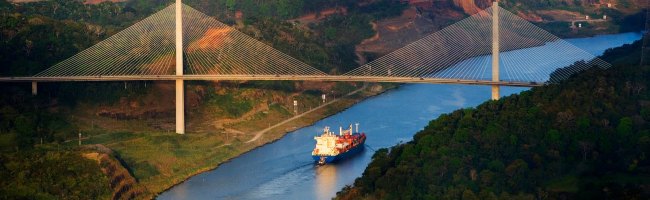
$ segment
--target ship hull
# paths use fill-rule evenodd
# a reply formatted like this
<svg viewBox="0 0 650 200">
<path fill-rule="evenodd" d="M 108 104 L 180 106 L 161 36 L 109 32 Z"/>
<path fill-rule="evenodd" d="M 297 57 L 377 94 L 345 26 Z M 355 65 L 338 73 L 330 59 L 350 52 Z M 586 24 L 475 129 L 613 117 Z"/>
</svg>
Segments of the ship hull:
<svg viewBox="0 0 650 200">
<path fill-rule="evenodd" d="M 341 153 L 335 156 L 324 156 L 314 155 L 312 156 L 315 161 L 319 163 L 320 163 L 322 157 L 324 159 L 322 164 L 329 163 L 334 163 L 338 161 L 346 159 L 353 156 L 358 153 L 362 151 L 363 151 L 365 141 L 343 153 Z"/>
</svg>

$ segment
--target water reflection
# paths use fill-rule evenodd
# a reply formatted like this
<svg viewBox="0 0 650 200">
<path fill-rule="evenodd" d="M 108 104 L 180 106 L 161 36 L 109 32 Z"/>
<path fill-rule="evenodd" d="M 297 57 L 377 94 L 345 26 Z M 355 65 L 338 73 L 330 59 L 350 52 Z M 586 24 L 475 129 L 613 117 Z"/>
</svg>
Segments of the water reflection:
<svg viewBox="0 0 650 200">
<path fill-rule="evenodd" d="M 337 170 L 336 165 L 325 165 L 321 166 L 317 166 L 315 170 L 314 169 L 316 182 L 314 185 L 314 191 L 316 191 L 314 199 L 324 198 L 329 196 L 330 191 L 338 189 L 336 183 L 337 177 L 336 172 Z"/>
</svg>

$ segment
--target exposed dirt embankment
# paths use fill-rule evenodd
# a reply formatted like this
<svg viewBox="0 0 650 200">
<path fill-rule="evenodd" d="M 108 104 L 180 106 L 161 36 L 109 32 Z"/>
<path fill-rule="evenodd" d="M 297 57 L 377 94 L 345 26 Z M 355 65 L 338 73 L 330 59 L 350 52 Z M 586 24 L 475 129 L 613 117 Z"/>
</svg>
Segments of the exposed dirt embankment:
<svg viewBox="0 0 650 200">
<path fill-rule="evenodd" d="M 337 7 L 335 8 L 330 8 L 322 10 L 316 13 L 311 13 L 301 16 L 297 18 L 288 20 L 289 21 L 294 22 L 296 21 L 302 24 L 307 24 L 317 22 L 319 22 L 324 19 L 328 16 L 335 14 L 347 15 L 347 8 L 343 7 Z"/>
<path fill-rule="evenodd" d="M 120 99 L 119 103 L 112 105 L 106 105 L 99 107 L 95 115 L 99 116 L 122 120 L 152 118 L 160 118 L 172 116 L 174 111 L 175 102 L 174 91 L 174 84 L 170 82 L 155 82 L 148 87 L 153 87 L 152 91 L 144 96 L 134 97 L 128 98 L 127 96 Z"/>
<path fill-rule="evenodd" d="M 248 88 L 240 90 L 240 86 L 248 84 L 244 82 L 210 82 L 209 85 L 186 85 L 185 102 L 188 117 L 187 128 L 193 132 L 203 133 L 217 130 L 221 130 L 231 133 L 240 134 L 244 131 L 230 126 L 247 121 L 262 113 L 268 113 L 270 104 L 278 104 L 287 109 L 293 108 L 293 98 L 303 98 L 303 93 L 307 91 L 321 91 L 327 93 L 335 90 L 336 82 L 294 82 L 295 92 L 287 93 L 280 91 Z M 137 123 L 137 130 L 161 131 L 173 130 L 175 123 L 175 90 L 173 82 L 156 82 L 149 83 L 147 91 L 138 96 L 122 97 L 116 104 L 95 106 L 87 106 L 83 109 L 85 114 L 76 117 L 92 127 L 109 130 L 133 130 L 128 122 Z M 224 109 L 214 105 L 206 107 L 206 98 L 210 98 L 209 92 L 222 96 L 235 95 L 235 100 L 252 102 L 250 109 L 237 116 L 223 115 Z M 215 89 L 209 91 L 208 87 Z"/>
<path fill-rule="evenodd" d="M 190 52 L 201 50 L 214 50 L 218 49 L 224 45 L 224 44 L 229 42 L 233 40 L 230 36 L 230 32 L 234 29 L 227 27 L 221 28 L 211 28 L 206 31 L 201 38 L 192 43 L 188 45 L 187 51 Z"/>
<path fill-rule="evenodd" d="M 383 55 L 406 45 L 443 28 L 453 22 L 458 21 L 469 15 L 477 13 L 491 5 L 491 0 L 448 0 L 444 1 L 434 0 L 410 0 L 411 7 L 405 10 L 401 16 L 374 22 L 372 27 L 376 30 L 376 35 L 363 41 L 363 42 L 355 48 L 361 64 L 365 63 L 365 54 L 370 54 Z"/>
<path fill-rule="evenodd" d="M 493 0 L 453 0 L 453 4 L 457 7 L 461 9 L 467 14 L 471 15 L 477 13 L 490 6 L 492 1 Z"/>
<path fill-rule="evenodd" d="M 134 199 L 139 195 L 144 193 L 145 189 L 137 184 L 138 182 L 121 163 L 117 158 L 113 156 L 113 151 L 102 145 L 98 144 L 85 147 L 90 151 L 81 155 L 86 158 L 97 161 L 100 166 L 102 171 L 109 179 L 109 184 L 113 192 L 111 199 Z"/>
<path fill-rule="evenodd" d="M 561 4 L 571 7 L 596 8 L 609 8 L 618 10 L 627 13 L 635 8 L 642 8 L 646 0 L 627 0 L 624 2 L 617 0 L 562 0 Z M 442 0 L 444 1 L 436 0 L 410 0 L 409 2 L 413 5 L 428 9 L 450 1 L 454 7 L 460 9 L 466 14 L 471 15 L 491 6 L 493 1 L 494 0 Z M 513 4 L 520 4 L 520 2 L 513 0 L 500 0 L 500 2 Z M 538 12 L 534 10 L 528 10 L 527 13 Z"/>
<path fill-rule="evenodd" d="M 411 6 L 410 8 L 405 10 L 401 16 L 373 22 L 373 27 L 376 32 L 374 36 L 365 40 L 356 47 L 356 53 L 359 59 L 360 65 L 366 63 L 366 56 L 371 54 L 378 55 L 384 55 L 430 34 L 442 29 L 447 26 L 463 19 L 469 15 L 475 14 L 491 6 L 493 0 L 408 0 Z M 550 22 L 573 22 L 577 20 L 584 20 L 586 14 L 574 11 L 564 10 L 549 7 L 545 9 L 533 10 L 520 10 L 527 7 L 517 1 L 511 0 L 501 0 L 501 5 L 507 7 L 507 10 L 529 21 L 541 23 Z M 618 1 L 609 1 L 605 2 L 590 0 L 564 0 L 565 5 L 581 8 L 589 12 L 594 11 L 598 11 L 604 8 L 614 9 L 623 13 L 630 14 L 638 12 L 638 8 L 642 5 L 642 0 L 634 0 L 626 1 L 626 7 Z M 593 26 L 602 26 L 594 28 L 597 30 L 605 30 L 609 25 L 607 20 L 590 20 L 590 22 L 601 22 Z"/>
<path fill-rule="evenodd" d="M 424 15 L 414 6 L 405 10 L 401 16 L 393 18 L 377 21 L 372 23 L 372 27 L 377 32 L 374 36 L 363 41 L 355 48 L 361 64 L 366 63 L 364 54 L 368 53 L 382 55 L 390 52 L 434 32 L 442 27 L 442 25 Z M 463 15 L 453 14 L 448 15 L 459 18 Z"/>
<path fill-rule="evenodd" d="M 108 130 L 133 130 L 130 128 L 126 128 L 127 124 L 122 123 L 132 120 L 138 120 L 140 124 L 146 126 L 138 126 L 144 130 L 171 130 L 174 128 L 175 106 L 175 86 L 173 82 L 162 81 L 147 83 L 147 91 L 134 96 L 122 97 L 117 103 L 106 105 L 87 105 L 80 111 L 79 118 L 87 124 L 97 128 Z M 205 97 L 205 87 L 197 86 L 186 86 L 185 103 L 187 109 L 191 110 L 197 108 L 201 103 Z M 136 87 L 127 83 L 127 88 Z"/>
</svg>

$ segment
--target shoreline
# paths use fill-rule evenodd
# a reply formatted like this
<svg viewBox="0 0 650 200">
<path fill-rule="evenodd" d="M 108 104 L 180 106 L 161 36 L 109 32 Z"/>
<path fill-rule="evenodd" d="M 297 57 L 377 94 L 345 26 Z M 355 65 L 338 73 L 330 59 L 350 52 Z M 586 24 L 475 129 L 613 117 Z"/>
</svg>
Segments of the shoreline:
<svg viewBox="0 0 650 200">
<path fill-rule="evenodd" d="M 168 191 L 177 186 L 200 174 L 208 172 L 215 170 L 220 166 L 224 164 L 228 163 L 237 158 L 245 154 L 267 145 L 275 142 L 283 138 L 288 134 L 302 128 L 310 126 L 314 124 L 319 121 L 345 111 L 349 109 L 355 105 L 364 101 L 370 98 L 378 96 L 392 90 L 399 88 L 403 84 L 400 84 L 389 87 L 391 88 L 383 88 L 375 94 L 364 96 L 359 99 L 355 99 L 353 103 L 336 112 L 321 116 L 316 120 L 307 124 L 301 125 L 284 132 L 278 137 L 263 143 L 259 145 L 247 150 L 240 153 L 217 164 L 216 166 L 198 170 L 196 173 L 193 173 L 180 181 L 163 190 L 159 192 L 153 193 L 149 193 L 153 195 L 150 199 L 155 199 L 161 194 Z M 349 94 L 344 96 L 338 99 L 347 98 L 352 95 L 359 94 L 358 93 Z M 330 104 L 318 109 L 323 109 L 333 105 L 334 104 Z M 370 88 L 366 88 L 358 92 L 364 92 Z M 269 132 L 273 130 L 272 128 Z M 242 143 L 246 143 L 245 141 Z"/>
<path fill-rule="evenodd" d="M 334 113 L 327 115 L 323 116 L 318 120 L 312 122 L 308 124 L 303 125 L 291 130 L 285 132 L 279 137 L 273 139 L 241 153 L 220 163 L 212 168 L 202 170 L 187 177 L 181 181 L 169 187 L 162 191 L 155 194 L 153 198 L 157 197 L 161 194 L 168 191 L 172 188 L 183 183 L 193 177 L 199 174 L 211 171 L 216 169 L 223 164 L 230 162 L 235 158 L 237 158 L 258 148 L 260 148 L 277 141 L 281 139 L 289 133 L 294 131 L 311 125 L 321 120 L 346 110 L 357 104 L 370 98 L 378 96 L 387 92 L 391 90 L 399 88 L 403 84 L 400 84 L 390 88 L 382 88 L 382 91 L 375 94 L 363 97 L 359 99 L 354 103 Z M 602 35 L 595 35 L 588 38 L 598 37 L 602 37 L 612 35 L 619 35 L 617 34 L 606 34 Z M 571 40 L 573 38 L 561 38 L 563 39 L 567 39 Z M 626 32 L 629 33 L 639 33 L 637 32 Z M 624 33 L 618 33 L 621 34 L 626 34 Z"/>
</svg>

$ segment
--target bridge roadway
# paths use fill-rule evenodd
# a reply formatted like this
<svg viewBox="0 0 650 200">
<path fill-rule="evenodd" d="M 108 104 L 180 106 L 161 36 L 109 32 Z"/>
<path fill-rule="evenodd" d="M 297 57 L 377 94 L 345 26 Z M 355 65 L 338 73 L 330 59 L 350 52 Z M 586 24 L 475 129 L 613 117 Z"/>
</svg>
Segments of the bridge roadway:
<svg viewBox="0 0 650 200">
<path fill-rule="evenodd" d="M 324 81 L 347 82 L 381 82 L 404 83 L 419 83 L 442 84 L 455 84 L 501 86 L 530 87 L 541 86 L 545 83 L 529 82 L 505 81 L 477 80 L 451 79 L 432 78 L 422 77 L 396 77 L 392 76 L 388 77 L 368 76 L 354 76 L 332 75 L 179 75 L 135 75 L 133 76 L 80 76 L 58 77 L 0 77 L 0 82 L 65 82 L 88 81 L 136 81 L 149 80 L 162 81 L 185 80 L 193 81 L 202 80 L 225 81 L 240 81 L 253 80 L 274 81 L 281 80 L 304 81 Z"/>
</svg>

